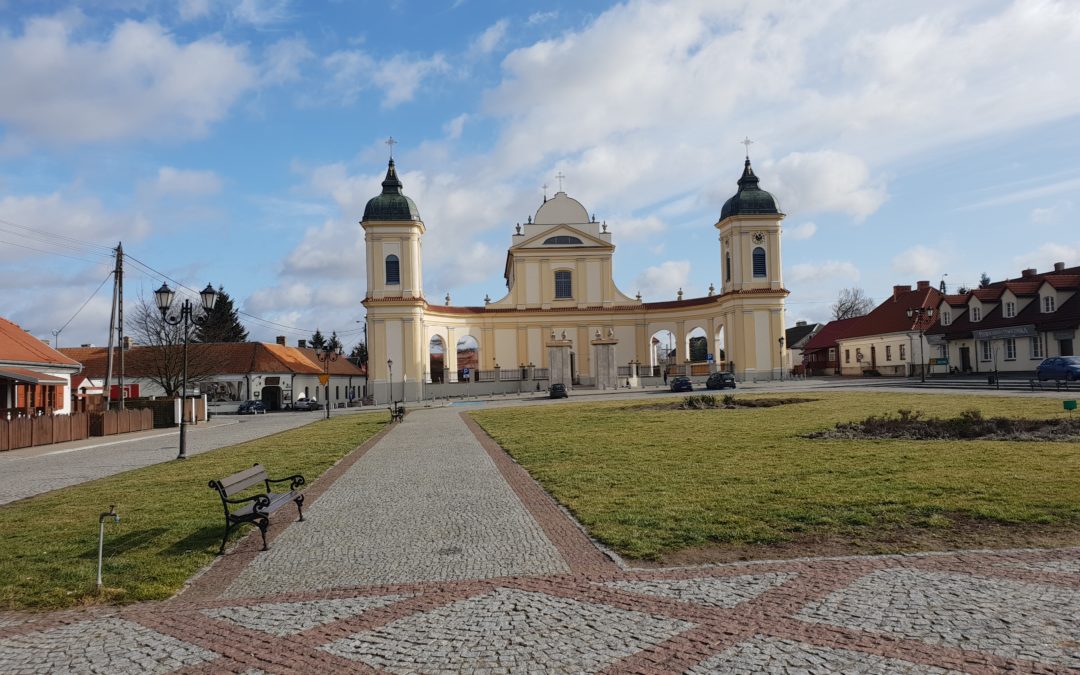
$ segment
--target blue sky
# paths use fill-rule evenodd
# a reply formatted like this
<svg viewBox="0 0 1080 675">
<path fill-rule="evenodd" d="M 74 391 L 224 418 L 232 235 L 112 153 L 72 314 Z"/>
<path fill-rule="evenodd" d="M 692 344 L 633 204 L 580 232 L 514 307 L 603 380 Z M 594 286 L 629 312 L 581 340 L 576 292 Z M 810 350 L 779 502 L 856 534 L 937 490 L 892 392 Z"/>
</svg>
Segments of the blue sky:
<svg viewBox="0 0 1080 675">
<path fill-rule="evenodd" d="M 1080 89 L 1080 3 L 1049 0 L 872 3 L 838 0 L 517 3 L 476 1 L 292 2 L 285 0 L 117 0 L 88 3 L 0 1 L 0 211 L 1 314 L 44 339 L 63 326 L 61 345 L 105 344 L 109 301 L 107 248 L 121 241 L 130 257 L 125 293 L 128 312 L 167 275 L 193 288 L 220 284 L 236 299 L 253 339 L 337 331 L 349 347 L 358 340 L 364 290 L 362 206 L 379 191 L 391 134 L 401 179 L 425 221 L 425 291 L 430 301 L 474 305 L 503 294 L 502 263 L 515 225 L 534 213 L 561 170 L 566 191 L 607 223 L 615 238 L 615 281 L 624 292 L 654 301 L 703 295 L 720 277 L 715 222 L 742 169 L 743 138 L 749 135 L 755 171 L 786 212 L 783 256 L 789 321 L 825 321 L 839 288 L 857 286 L 881 300 L 895 284 L 946 280 L 950 287 L 1018 275 L 1021 268 L 1080 263 Z"/>
</svg>

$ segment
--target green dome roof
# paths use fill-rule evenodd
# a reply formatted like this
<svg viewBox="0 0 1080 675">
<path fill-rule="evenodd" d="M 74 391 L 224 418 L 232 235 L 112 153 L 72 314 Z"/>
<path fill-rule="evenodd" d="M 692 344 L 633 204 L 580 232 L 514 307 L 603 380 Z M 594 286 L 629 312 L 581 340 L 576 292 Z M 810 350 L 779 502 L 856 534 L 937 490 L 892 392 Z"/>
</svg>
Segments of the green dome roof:
<svg viewBox="0 0 1080 675">
<path fill-rule="evenodd" d="M 739 188 L 737 193 L 725 202 L 721 210 L 720 221 L 732 216 L 743 215 L 780 215 L 776 200 L 769 192 L 762 190 L 758 187 L 759 180 L 752 170 L 749 158 L 745 162 L 744 171 L 738 183 Z"/>
<path fill-rule="evenodd" d="M 407 221 L 420 220 L 418 210 L 414 202 L 402 193 L 403 184 L 397 176 L 394 161 L 390 159 L 386 176 L 382 184 L 382 193 L 368 201 L 363 216 L 363 221 Z"/>
</svg>

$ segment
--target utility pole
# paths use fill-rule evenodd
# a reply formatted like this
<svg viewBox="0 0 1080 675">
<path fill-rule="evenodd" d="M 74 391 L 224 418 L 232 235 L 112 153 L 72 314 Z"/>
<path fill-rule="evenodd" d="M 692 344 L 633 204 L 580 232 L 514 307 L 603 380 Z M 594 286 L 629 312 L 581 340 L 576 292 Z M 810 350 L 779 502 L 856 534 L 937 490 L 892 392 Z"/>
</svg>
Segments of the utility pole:
<svg viewBox="0 0 1080 675">
<path fill-rule="evenodd" d="M 113 369 L 114 347 L 114 340 L 116 333 L 117 305 L 119 293 L 119 282 L 122 272 L 122 251 L 118 244 L 115 268 L 113 274 L 114 278 L 113 295 L 107 345 L 107 362 L 106 373 L 103 386 L 103 394 L 106 411 L 111 409 L 110 387 Z"/>
<path fill-rule="evenodd" d="M 124 305 L 123 294 L 123 255 L 122 242 L 117 245 L 116 253 L 117 297 L 117 325 L 120 354 L 119 376 L 120 410 L 125 410 L 126 395 L 125 386 L 125 353 L 123 309 Z"/>
</svg>

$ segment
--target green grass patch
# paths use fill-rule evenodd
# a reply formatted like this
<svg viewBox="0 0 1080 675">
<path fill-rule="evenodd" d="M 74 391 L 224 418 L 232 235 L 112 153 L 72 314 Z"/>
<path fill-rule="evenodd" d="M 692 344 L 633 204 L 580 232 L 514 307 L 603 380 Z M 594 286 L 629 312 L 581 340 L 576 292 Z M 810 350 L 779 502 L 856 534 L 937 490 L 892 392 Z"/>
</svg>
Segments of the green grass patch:
<svg viewBox="0 0 1080 675">
<path fill-rule="evenodd" d="M 839 542 L 832 552 L 914 550 L 959 544 L 972 545 L 972 532 L 986 526 L 984 546 L 1015 541 L 1001 536 L 1025 528 L 1075 528 L 1080 522 L 1080 443 L 1015 441 L 807 439 L 804 435 L 868 417 L 907 410 L 948 418 L 975 409 L 987 417 L 1060 418 L 1060 400 L 915 394 L 813 392 L 814 401 L 774 407 L 694 410 L 662 409 L 655 401 L 615 402 L 485 410 L 470 414 L 599 540 L 631 559 L 662 559 L 689 549 L 706 547 L 781 548 L 805 542 Z"/>
<path fill-rule="evenodd" d="M 387 424 L 383 415 L 354 414 L 340 416 L 281 433 L 191 457 L 134 470 L 5 505 L 0 508 L 0 606 L 5 609 L 52 608 L 101 603 L 121 603 L 168 598 L 181 588 L 185 581 L 215 558 L 225 525 L 220 499 L 207 483 L 262 462 L 272 478 L 301 473 L 310 483 L 352 450 L 382 429 Z M 114 503 L 122 519 L 120 524 L 106 523 L 102 593 L 95 590 L 99 515 Z M 295 518 L 295 510 L 287 506 L 271 518 Z M 234 539 L 250 530 L 243 526 Z"/>
</svg>

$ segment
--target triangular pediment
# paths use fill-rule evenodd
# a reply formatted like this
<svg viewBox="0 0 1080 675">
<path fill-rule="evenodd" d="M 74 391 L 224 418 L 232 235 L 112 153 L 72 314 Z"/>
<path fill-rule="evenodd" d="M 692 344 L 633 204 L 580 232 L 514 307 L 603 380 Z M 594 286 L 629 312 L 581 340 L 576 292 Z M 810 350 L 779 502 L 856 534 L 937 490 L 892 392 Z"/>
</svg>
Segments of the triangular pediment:
<svg viewBox="0 0 1080 675">
<path fill-rule="evenodd" d="M 556 225 L 512 246 L 510 250 L 535 249 L 551 250 L 556 249 L 571 249 L 584 247 L 614 249 L 612 244 L 568 225 Z M 544 244 L 549 240 L 558 237 L 571 237 L 570 243 Z M 574 238 L 582 243 L 573 243 Z"/>
</svg>

